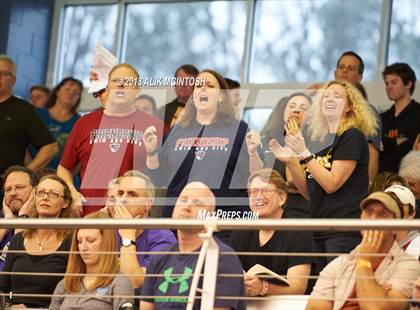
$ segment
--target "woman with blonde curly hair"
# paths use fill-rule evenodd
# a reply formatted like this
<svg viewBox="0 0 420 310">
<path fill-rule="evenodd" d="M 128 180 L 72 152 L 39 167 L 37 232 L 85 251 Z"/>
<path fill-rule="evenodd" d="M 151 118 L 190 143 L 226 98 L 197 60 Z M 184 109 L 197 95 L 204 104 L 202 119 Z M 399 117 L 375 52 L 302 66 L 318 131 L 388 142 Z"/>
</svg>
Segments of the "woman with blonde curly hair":
<svg viewBox="0 0 420 310">
<path fill-rule="evenodd" d="M 369 154 L 366 136 L 374 134 L 378 125 L 373 111 L 361 94 L 351 83 L 344 81 L 329 81 L 322 89 L 312 108 L 312 114 L 309 125 L 310 144 L 305 140 L 296 122 L 292 118 L 286 125 L 286 146 L 282 147 L 276 140 L 270 141 L 270 148 L 278 159 L 284 161 L 292 174 L 297 188 L 305 197 L 311 201 L 311 218 L 360 218 L 360 210 L 358 206 L 367 193 L 368 187 L 368 170 Z M 350 252 L 360 241 L 360 234 L 356 232 L 318 232 L 314 234 L 318 252 L 333 253 L 343 253 Z M 325 266 L 332 258 L 320 258 L 320 267 Z M 305 173 L 302 173 L 301 164 L 305 167 Z"/>
</svg>

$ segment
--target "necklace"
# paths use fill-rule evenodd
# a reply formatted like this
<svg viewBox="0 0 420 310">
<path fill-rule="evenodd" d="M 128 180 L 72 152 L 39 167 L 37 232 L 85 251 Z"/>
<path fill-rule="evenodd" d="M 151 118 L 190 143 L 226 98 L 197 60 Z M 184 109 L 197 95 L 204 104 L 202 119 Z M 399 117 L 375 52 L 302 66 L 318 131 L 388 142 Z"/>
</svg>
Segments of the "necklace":
<svg viewBox="0 0 420 310">
<path fill-rule="evenodd" d="M 39 241 L 37 237 L 37 235 L 35 232 L 34 236 L 35 234 L 35 240 L 40 250 L 40 252 L 43 252 L 45 248 L 45 246 L 46 246 L 58 235 L 56 234 L 55 234 L 48 239 L 43 241 Z"/>
</svg>

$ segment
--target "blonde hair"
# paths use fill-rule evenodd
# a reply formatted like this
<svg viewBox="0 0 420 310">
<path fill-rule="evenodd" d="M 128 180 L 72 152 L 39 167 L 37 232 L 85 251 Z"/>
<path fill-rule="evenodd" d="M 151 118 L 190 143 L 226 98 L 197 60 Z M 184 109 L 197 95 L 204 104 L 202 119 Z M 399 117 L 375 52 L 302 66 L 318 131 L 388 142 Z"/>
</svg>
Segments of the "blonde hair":
<svg viewBox="0 0 420 310">
<path fill-rule="evenodd" d="M 311 116 L 309 126 L 310 137 L 314 140 L 318 140 L 323 141 L 328 133 L 328 129 L 327 122 L 322 113 L 321 106 L 326 89 L 332 85 L 340 85 L 345 89 L 350 110 L 346 115 L 342 117 L 339 123 L 336 134 L 340 135 L 350 128 L 359 128 L 366 136 L 370 136 L 376 134 L 378 126 L 378 121 L 373 109 L 365 99 L 358 89 L 354 85 L 349 82 L 341 80 L 333 80 L 323 85 L 317 98 L 311 108 Z"/>
<path fill-rule="evenodd" d="M 81 282 L 83 277 L 86 272 L 86 266 L 81 257 L 78 245 L 77 234 L 80 229 L 74 230 L 71 246 L 66 272 L 64 279 L 64 288 L 66 293 L 79 293 Z M 97 276 L 93 284 L 93 288 L 104 287 L 108 286 L 113 281 L 115 274 L 119 271 L 118 254 L 108 253 L 110 254 L 101 254 L 99 259 L 98 268 L 98 273 L 102 274 L 106 274 L 106 276 Z M 100 229 L 102 236 L 102 241 L 100 249 L 101 252 L 118 252 L 116 234 L 116 229 Z M 85 217 L 85 218 L 96 219 L 112 219 L 107 213 L 101 211 L 97 211 Z M 67 275 L 69 274 L 78 274 L 76 275 Z"/>
<path fill-rule="evenodd" d="M 217 72 L 211 69 L 205 69 L 200 72 L 199 75 L 206 72 L 214 76 L 217 80 L 219 84 L 220 90 L 223 94 L 223 98 L 221 103 L 219 105 L 215 117 L 211 123 L 222 122 L 228 122 L 236 119 L 236 113 L 235 109 L 230 101 L 227 91 L 229 90 L 227 83 L 223 76 Z M 192 94 L 186 103 L 184 112 L 178 124 L 183 128 L 187 127 L 195 120 L 197 111 L 194 105 L 193 98 Z"/>
</svg>

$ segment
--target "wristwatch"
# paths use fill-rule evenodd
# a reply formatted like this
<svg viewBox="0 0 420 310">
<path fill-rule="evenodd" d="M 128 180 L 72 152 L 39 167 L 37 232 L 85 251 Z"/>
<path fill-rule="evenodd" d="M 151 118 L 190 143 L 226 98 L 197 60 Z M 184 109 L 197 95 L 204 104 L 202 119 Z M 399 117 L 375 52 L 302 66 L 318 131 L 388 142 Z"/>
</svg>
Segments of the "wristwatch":
<svg viewBox="0 0 420 310">
<path fill-rule="evenodd" d="M 122 242 L 122 246 L 127 247 L 131 246 L 132 245 L 136 245 L 136 242 L 134 240 L 128 239 L 123 239 Z"/>
</svg>

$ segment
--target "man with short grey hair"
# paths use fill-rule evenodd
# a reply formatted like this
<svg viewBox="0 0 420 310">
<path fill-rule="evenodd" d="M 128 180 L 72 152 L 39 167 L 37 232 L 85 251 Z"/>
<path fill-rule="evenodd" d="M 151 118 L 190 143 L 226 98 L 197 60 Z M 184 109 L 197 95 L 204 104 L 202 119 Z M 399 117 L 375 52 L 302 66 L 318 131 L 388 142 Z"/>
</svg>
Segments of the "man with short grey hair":
<svg viewBox="0 0 420 310">
<path fill-rule="evenodd" d="M 0 155 L 0 177 L 8 167 L 12 165 L 21 165 L 24 163 L 25 153 L 28 145 L 30 144 L 40 150 L 27 167 L 35 171 L 39 170 L 45 167 L 58 151 L 58 146 L 48 129 L 43 123 L 34 110 L 27 102 L 13 95 L 13 90 L 16 80 L 16 65 L 13 60 L 5 55 L 0 55 L 0 148 L 2 151 Z"/>
<path fill-rule="evenodd" d="M 143 285 L 144 275 L 143 268 L 147 267 L 153 256 L 147 252 L 159 251 L 176 243 L 176 239 L 173 233 L 167 229 L 143 229 L 140 227 L 137 229 L 119 229 L 117 239 L 120 252 L 120 271 L 129 277 L 137 293 L 141 292 L 138 290 Z M 108 201 L 104 211 L 107 211 L 113 218 L 120 219 L 126 218 L 133 219 L 148 218 L 154 197 L 154 186 L 150 178 L 137 170 L 128 170 L 121 176 L 111 183 L 112 195 L 108 190 Z M 138 255 L 137 252 L 143 252 Z"/>
<path fill-rule="evenodd" d="M 420 158 L 420 151 L 412 150 L 406 155 L 402 158 L 399 169 L 399 175 L 403 177 L 406 181 L 410 189 L 413 193 L 418 202 L 420 199 L 420 164 L 419 166 Z M 420 213 L 419 209 L 416 211 Z"/>
</svg>

